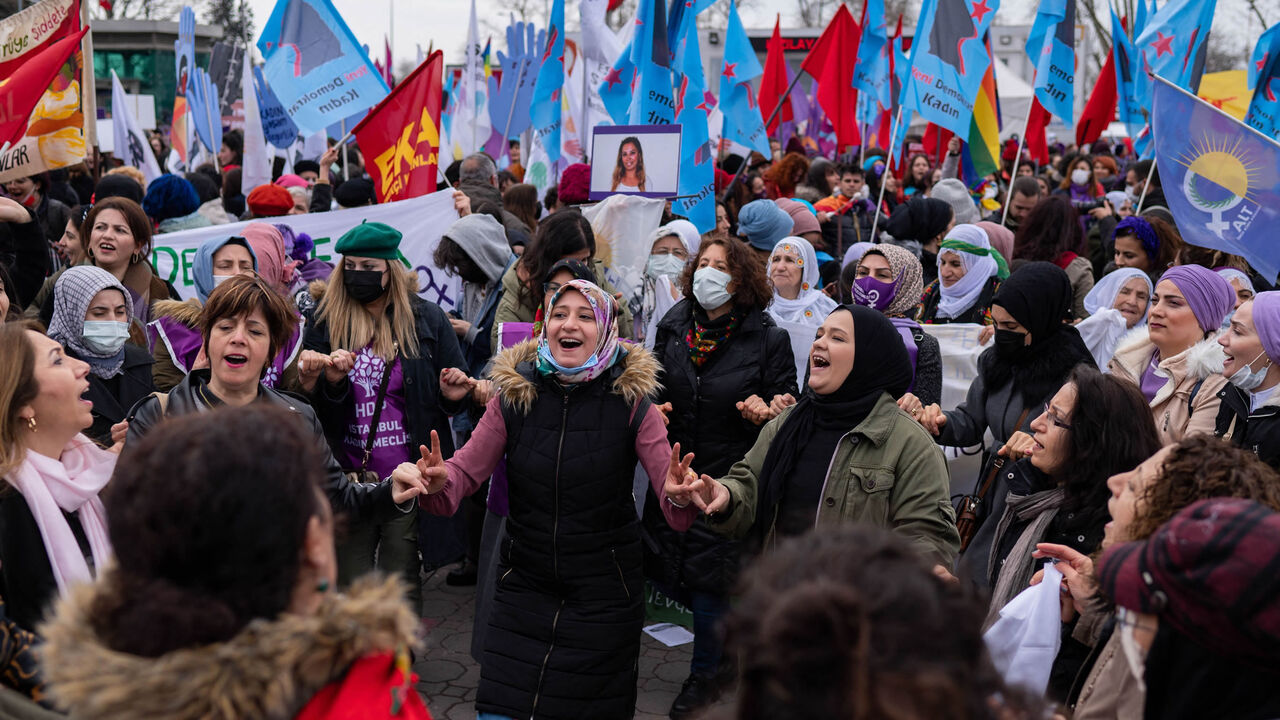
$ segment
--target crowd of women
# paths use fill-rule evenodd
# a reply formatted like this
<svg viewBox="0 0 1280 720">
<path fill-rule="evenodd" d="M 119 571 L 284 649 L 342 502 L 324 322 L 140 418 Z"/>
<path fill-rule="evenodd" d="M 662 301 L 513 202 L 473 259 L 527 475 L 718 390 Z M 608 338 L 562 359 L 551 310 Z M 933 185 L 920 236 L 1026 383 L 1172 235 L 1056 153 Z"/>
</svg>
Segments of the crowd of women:
<svg viewBox="0 0 1280 720">
<path fill-rule="evenodd" d="M 574 205 L 586 201 L 582 166 L 570 166 L 545 208 L 482 154 L 455 166 L 457 221 L 445 231 L 433 261 L 462 280 L 461 302 L 450 312 L 420 297 L 396 228 L 362 221 L 337 239 L 335 263 L 320 261 L 286 214 L 358 205 L 355 188 L 328 188 L 334 151 L 307 177 L 291 174 L 240 199 L 198 189 L 213 179 L 164 175 L 144 188 L 127 172 L 104 175 L 83 206 L 46 204 L 49 177 L 13 186 L 1 201 L 0 476 L 1 715 L 19 717 L 343 717 L 354 708 L 392 717 L 429 717 L 412 675 L 423 589 L 421 574 L 433 518 L 464 518 L 468 556 L 448 581 L 477 584 L 472 652 L 479 665 L 478 718 L 626 718 L 634 715 L 647 582 L 692 611 L 690 669 L 670 717 L 887 717 L 1266 718 L 1279 716 L 1280 604 L 1275 566 L 1280 550 L 1280 294 L 1241 260 L 1185 244 L 1160 202 L 1137 214 L 1136 180 L 1109 195 L 1124 161 L 1106 153 L 1069 155 L 1053 169 L 1012 162 L 973 192 L 955 178 L 955 159 L 914 156 L 897 179 L 878 152 L 844 166 L 794 153 L 735 159 L 751 169 L 728 188 L 712 233 L 668 213 L 650 235 L 643 288 L 627 298 L 608 283 L 593 227 Z M 1047 561 L 1062 571 L 1060 645 L 1044 688 L 1010 684 L 995 669 L 981 637 L 1016 596 L 1042 580 Z M 198 296 L 183 302 L 148 260 L 153 234 L 233 218 L 254 221 L 197 249 L 191 270 Z M 967 323 L 983 349 L 963 402 L 943 403 L 947 359 L 933 327 Z M 976 477 L 951 469 L 942 448 L 980 448 Z"/>
</svg>

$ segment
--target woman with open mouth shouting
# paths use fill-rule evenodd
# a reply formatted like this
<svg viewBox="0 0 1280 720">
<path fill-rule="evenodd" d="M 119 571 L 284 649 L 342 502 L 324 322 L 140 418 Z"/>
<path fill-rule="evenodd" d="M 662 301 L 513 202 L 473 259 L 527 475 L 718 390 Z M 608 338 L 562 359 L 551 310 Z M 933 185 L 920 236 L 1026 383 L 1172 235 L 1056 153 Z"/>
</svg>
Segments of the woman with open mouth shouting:
<svg viewBox="0 0 1280 720">
<path fill-rule="evenodd" d="M 593 283 L 580 279 L 567 282 L 552 296 L 548 318 L 539 336 L 500 352 L 491 373 L 497 388 L 469 441 L 446 462 L 434 431 L 430 448 L 420 447 L 421 461 L 402 464 L 394 474 L 422 485 L 421 507 L 429 513 L 448 516 L 487 479 L 505 453 L 507 461 L 509 513 L 502 539 L 493 600 L 485 633 L 476 708 L 482 718 L 547 717 L 632 718 L 635 708 L 637 665 L 644 611 L 641 534 L 632 492 L 636 461 L 642 463 L 661 502 L 661 512 L 673 528 L 683 531 L 691 525 L 699 508 L 710 502 L 706 485 L 687 470 L 692 459 L 668 447 L 662 415 L 648 398 L 657 390 L 658 363 L 644 347 L 618 341 L 617 300 Z"/>
<path fill-rule="evenodd" d="M 864 522 L 897 529 L 926 557 L 948 566 L 955 559 L 960 543 L 949 498 L 949 477 L 945 459 L 928 434 L 895 401 L 906 392 L 912 378 L 912 367 L 898 331 L 884 314 L 864 306 L 842 305 L 826 317 L 810 350 L 808 387 L 799 402 L 765 425 L 752 449 L 719 480 L 701 476 L 712 502 L 711 526 L 731 536 L 751 536 L 766 547 L 782 537 L 800 535 L 820 525 L 842 522 Z"/>
<path fill-rule="evenodd" d="M 1217 341 L 1225 354 L 1223 374 L 1242 393 L 1224 393 L 1218 416 L 1215 434 L 1220 437 L 1230 437 L 1235 444 L 1253 452 L 1274 468 L 1280 469 L 1280 400 L 1275 389 L 1280 386 L 1280 292 L 1268 291 L 1256 295 L 1239 306 L 1232 317 L 1229 328 L 1220 335 Z M 1239 426 L 1243 418 L 1244 428 Z"/>
</svg>

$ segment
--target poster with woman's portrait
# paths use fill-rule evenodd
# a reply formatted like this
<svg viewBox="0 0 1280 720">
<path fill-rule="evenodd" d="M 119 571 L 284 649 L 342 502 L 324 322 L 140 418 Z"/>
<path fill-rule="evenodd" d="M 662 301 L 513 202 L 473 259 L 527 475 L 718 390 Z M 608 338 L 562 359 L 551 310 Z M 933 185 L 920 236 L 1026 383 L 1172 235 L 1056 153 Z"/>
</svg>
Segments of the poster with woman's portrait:
<svg viewBox="0 0 1280 720">
<path fill-rule="evenodd" d="M 629 126 L 598 126 L 593 129 L 591 163 L 592 168 L 589 199 L 595 201 L 616 194 L 630 194 L 656 198 L 670 198 L 678 195 L 680 151 L 680 125 L 633 125 Z"/>
</svg>

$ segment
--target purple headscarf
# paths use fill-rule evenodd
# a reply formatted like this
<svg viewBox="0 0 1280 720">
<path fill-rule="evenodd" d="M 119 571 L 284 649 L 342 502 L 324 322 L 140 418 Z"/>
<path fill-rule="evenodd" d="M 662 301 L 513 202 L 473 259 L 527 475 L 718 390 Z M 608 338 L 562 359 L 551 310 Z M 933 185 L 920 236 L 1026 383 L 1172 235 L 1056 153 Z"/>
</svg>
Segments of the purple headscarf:
<svg viewBox="0 0 1280 720">
<path fill-rule="evenodd" d="M 1267 356 L 1275 361 L 1280 361 L 1280 291 L 1269 291 L 1257 294 L 1253 299 L 1252 312 L 1253 323 Z"/>
<path fill-rule="evenodd" d="M 1223 320 L 1234 308 L 1236 296 L 1234 290 L 1226 280 L 1210 269 L 1197 265 L 1181 265 L 1170 268 L 1161 276 L 1160 281 L 1169 280 L 1179 289 L 1193 312 L 1201 329 L 1206 333 L 1220 328 Z"/>
</svg>

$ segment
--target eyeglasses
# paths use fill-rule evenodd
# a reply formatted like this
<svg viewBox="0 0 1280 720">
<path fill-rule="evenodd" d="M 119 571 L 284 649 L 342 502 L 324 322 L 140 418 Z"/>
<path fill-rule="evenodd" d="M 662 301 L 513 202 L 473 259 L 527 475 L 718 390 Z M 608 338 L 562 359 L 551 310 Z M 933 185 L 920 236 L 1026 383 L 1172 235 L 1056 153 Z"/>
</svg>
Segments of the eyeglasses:
<svg viewBox="0 0 1280 720">
<path fill-rule="evenodd" d="M 1047 402 L 1043 407 L 1043 413 L 1053 425 L 1057 426 L 1057 427 L 1070 430 L 1072 426 L 1064 421 L 1057 415 L 1053 411 Z"/>
</svg>

